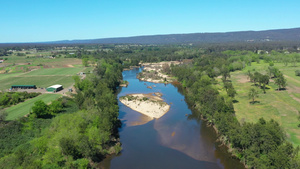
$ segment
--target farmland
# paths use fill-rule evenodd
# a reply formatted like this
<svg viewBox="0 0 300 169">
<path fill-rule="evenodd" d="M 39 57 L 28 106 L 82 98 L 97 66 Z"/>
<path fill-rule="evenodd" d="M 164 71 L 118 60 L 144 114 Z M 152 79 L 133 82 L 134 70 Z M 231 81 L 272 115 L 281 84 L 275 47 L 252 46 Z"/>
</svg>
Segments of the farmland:
<svg viewBox="0 0 300 169">
<path fill-rule="evenodd" d="M 45 88 L 55 84 L 60 84 L 64 86 L 65 88 L 71 86 L 71 85 L 73 82 L 72 76 L 16 76 L 14 77 L 10 77 L 3 80 L 0 80 L 1 85 L 0 89 L 3 90 L 7 89 L 11 87 L 11 85 L 35 85 L 39 88 Z"/>
<path fill-rule="evenodd" d="M 262 117 L 267 120 L 273 119 L 277 121 L 284 129 L 287 133 L 287 139 L 295 145 L 300 145 L 300 132 L 297 126 L 299 122 L 298 118 L 300 109 L 300 77 L 295 75 L 295 70 L 299 70 L 299 67 L 285 66 L 281 63 L 275 63 L 275 67 L 276 67 L 283 73 L 287 80 L 287 90 L 277 91 L 278 86 L 277 86 L 272 79 L 267 87 L 266 94 L 264 94 L 262 90 L 258 90 L 259 92 L 259 97 L 256 99 L 258 102 L 254 104 L 250 104 L 250 101 L 248 97 L 248 93 L 251 87 L 255 87 L 254 86 L 247 77 L 246 73 L 249 69 L 254 72 L 254 70 L 262 73 L 265 73 L 268 68 L 269 64 L 263 63 L 258 64 L 253 62 L 251 66 L 246 67 L 244 70 L 231 73 L 231 79 L 236 90 L 238 94 L 236 97 L 237 103 L 234 104 L 237 119 L 242 123 L 245 122 L 256 122 Z"/>
<path fill-rule="evenodd" d="M 8 58 L 4 63 L 0 65 L 0 90 L 6 91 L 13 85 L 35 85 L 39 88 L 45 88 L 57 84 L 61 84 L 64 88 L 68 88 L 74 83 L 73 76 L 82 71 L 86 71 L 85 69 L 91 70 L 91 67 L 86 68 L 81 65 L 81 59 L 71 58 L 57 58 L 53 59 L 47 58 L 39 58 L 32 56 L 30 54 L 26 56 L 17 56 L 13 55 L 6 57 Z M 46 103 L 50 103 L 51 101 L 55 100 L 61 96 L 61 94 L 42 94 L 42 95 L 19 104 L 13 106 L 6 109 L 7 114 L 8 112 L 7 120 L 14 120 L 27 114 L 28 114 L 33 104 L 38 100 L 42 100 Z M 43 55 L 50 54 L 48 53 L 43 53 Z M 41 53 L 37 54 L 41 56 Z"/>
<path fill-rule="evenodd" d="M 26 74 L 26 76 L 30 76 L 43 75 L 60 75 L 58 76 L 67 75 L 74 75 L 79 72 L 83 70 L 83 68 L 46 68 L 48 69 L 42 68 L 44 69 L 35 70 L 30 72 Z"/>
<path fill-rule="evenodd" d="M 52 85 L 56 84 L 60 84 L 64 86 L 64 87 L 68 87 L 72 85 L 73 81 L 72 76 L 86 69 L 81 64 L 81 59 L 71 58 L 60 58 L 54 59 L 26 57 L 24 56 L 9 56 L 7 61 L 5 63 L 0 69 L 1 74 L 0 75 L 0 90 L 5 90 L 9 89 L 13 85 L 35 85 L 40 88 L 45 88 Z"/>
<path fill-rule="evenodd" d="M 27 114 L 30 112 L 31 108 L 34 104 L 35 102 L 39 100 L 43 100 L 45 103 L 49 103 L 54 100 L 59 99 L 57 98 L 61 97 L 61 94 L 45 94 L 38 96 L 32 99 L 26 100 L 26 101 L 14 106 L 7 108 L 6 111 L 8 114 L 6 118 L 6 120 L 14 120 Z"/>
</svg>

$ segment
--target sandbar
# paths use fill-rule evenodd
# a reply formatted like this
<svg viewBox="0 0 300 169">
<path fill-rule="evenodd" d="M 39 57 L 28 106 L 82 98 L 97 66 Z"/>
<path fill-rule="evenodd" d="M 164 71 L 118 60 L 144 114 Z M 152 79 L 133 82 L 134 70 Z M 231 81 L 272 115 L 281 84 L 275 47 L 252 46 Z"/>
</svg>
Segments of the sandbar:
<svg viewBox="0 0 300 169">
<path fill-rule="evenodd" d="M 168 112 L 170 108 L 170 104 L 169 106 L 166 102 L 165 103 L 161 97 L 162 94 L 160 93 L 155 93 L 155 95 L 152 94 L 154 93 L 150 93 L 148 94 L 129 94 L 125 96 L 119 98 L 120 102 L 132 109 L 149 117 L 158 119 Z"/>
</svg>

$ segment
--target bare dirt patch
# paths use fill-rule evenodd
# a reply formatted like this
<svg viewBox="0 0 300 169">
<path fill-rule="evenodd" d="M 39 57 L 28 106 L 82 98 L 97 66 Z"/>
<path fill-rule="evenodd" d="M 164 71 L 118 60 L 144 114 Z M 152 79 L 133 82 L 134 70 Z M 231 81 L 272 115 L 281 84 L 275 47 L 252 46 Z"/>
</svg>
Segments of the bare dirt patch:
<svg viewBox="0 0 300 169">
<path fill-rule="evenodd" d="M 73 65 L 69 64 L 67 65 L 63 65 L 63 67 L 72 67 L 70 68 L 75 67 Z"/>
<path fill-rule="evenodd" d="M 245 83 L 249 82 L 249 80 L 247 76 L 245 75 L 239 75 L 235 76 L 235 77 L 239 83 Z"/>
</svg>

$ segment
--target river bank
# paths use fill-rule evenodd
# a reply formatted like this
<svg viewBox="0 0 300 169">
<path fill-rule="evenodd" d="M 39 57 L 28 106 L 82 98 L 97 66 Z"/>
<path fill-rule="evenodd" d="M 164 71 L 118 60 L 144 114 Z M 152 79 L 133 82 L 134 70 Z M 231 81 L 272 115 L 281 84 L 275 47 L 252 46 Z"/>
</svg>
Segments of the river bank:
<svg viewBox="0 0 300 169">
<path fill-rule="evenodd" d="M 216 134 L 217 138 L 215 141 L 221 145 L 218 146 L 224 146 L 226 149 L 226 153 L 228 153 L 231 157 L 232 158 L 237 160 L 242 164 L 245 169 L 249 168 L 245 162 L 241 161 L 238 157 L 236 153 L 235 154 L 236 150 L 235 148 L 232 148 L 231 143 L 228 139 L 226 139 L 227 136 L 220 133 L 219 129 L 217 125 L 212 122 L 216 120 L 214 119 L 209 119 L 203 116 L 203 115 L 200 110 L 199 112 L 199 107 L 192 104 L 193 101 L 190 100 L 190 96 L 188 95 L 189 91 L 189 88 L 184 88 L 180 82 L 176 81 L 176 82 L 171 83 L 180 89 L 181 93 L 185 96 L 186 100 L 187 103 L 192 110 L 193 114 L 198 114 L 197 118 L 200 119 L 205 122 L 206 126 L 212 128 Z M 189 115 L 192 116 L 194 115 Z"/>
<path fill-rule="evenodd" d="M 102 162 L 103 168 L 109 168 L 113 169 L 124 168 L 142 168 L 146 169 L 157 168 L 195 168 L 218 169 L 245 169 L 238 161 L 233 159 L 227 152 L 224 147 L 215 142 L 217 138 L 215 133 L 212 127 L 208 127 L 204 121 L 190 118 L 192 112 L 179 88 L 175 85 L 176 82 L 166 84 L 162 83 L 154 83 L 142 81 L 136 78 L 136 75 L 142 71 L 142 67 L 137 69 L 129 70 L 123 72 L 123 80 L 128 81 L 130 85 L 126 87 L 120 87 L 120 92 L 118 93 L 119 107 L 119 118 L 122 123 L 122 128 L 119 129 L 120 139 L 122 143 L 122 152 L 117 156 L 112 156 L 106 159 Z M 171 105 L 168 112 L 158 119 L 150 117 L 134 110 L 121 102 L 119 98 L 134 94 L 143 94 L 150 95 L 154 96 L 158 96 L 165 102 Z M 153 89 L 149 88 L 150 85 Z"/>
</svg>

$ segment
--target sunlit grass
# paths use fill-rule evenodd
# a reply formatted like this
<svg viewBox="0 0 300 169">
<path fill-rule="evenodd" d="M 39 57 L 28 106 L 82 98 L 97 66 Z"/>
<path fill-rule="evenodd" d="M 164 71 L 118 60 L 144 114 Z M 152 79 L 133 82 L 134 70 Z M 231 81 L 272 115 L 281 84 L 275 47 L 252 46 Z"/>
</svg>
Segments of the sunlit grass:
<svg viewBox="0 0 300 169">
<path fill-rule="evenodd" d="M 6 120 L 14 120 L 18 118 L 26 115 L 31 111 L 31 107 L 33 106 L 36 101 L 41 100 L 42 100 L 47 104 L 54 100 L 59 99 L 57 98 L 61 97 L 61 94 L 43 94 L 34 98 L 27 100 L 26 101 L 13 106 L 6 109 L 6 112 L 8 113 L 8 117 L 7 115 Z"/>
<path fill-rule="evenodd" d="M 247 78 L 246 73 L 249 69 L 253 72 L 253 69 L 262 73 L 265 72 L 269 65 L 266 63 L 252 63 L 252 65 L 247 67 L 243 71 L 239 71 L 231 73 L 231 79 L 236 90 L 238 94 L 236 97 L 237 103 L 234 103 L 235 110 L 236 112 L 236 116 L 240 122 L 256 122 L 262 117 L 267 120 L 273 119 L 283 126 L 283 127 L 287 133 L 287 139 L 295 145 L 300 145 L 300 128 L 297 126 L 300 122 L 297 118 L 298 116 L 298 111 L 300 111 L 300 101 L 293 98 L 300 98 L 300 91 L 296 92 L 292 90 L 295 90 L 291 87 L 300 87 L 300 77 L 294 75 L 295 70 L 300 69 L 300 67 L 285 66 L 280 63 L 275 63 L 275 67 L 279 68 L 282 73 L 287 76 L 287 90 L 277 91 L 277 85 L 272 82 L 267 86 L 268 88 L 265 95 L 262 90 L 257 87 L 258 90 L 260 91 L 259 98 L 255 99 L 259 102 L 251 105 L 248 96 L 248 92 L 253 85 L 253 83 L 247 82 L 242 83 L 240 80 L 242 78 Z"/>
</svg>

